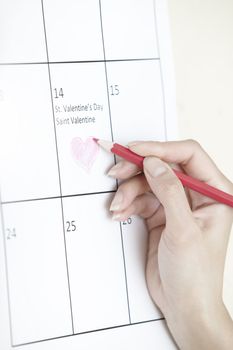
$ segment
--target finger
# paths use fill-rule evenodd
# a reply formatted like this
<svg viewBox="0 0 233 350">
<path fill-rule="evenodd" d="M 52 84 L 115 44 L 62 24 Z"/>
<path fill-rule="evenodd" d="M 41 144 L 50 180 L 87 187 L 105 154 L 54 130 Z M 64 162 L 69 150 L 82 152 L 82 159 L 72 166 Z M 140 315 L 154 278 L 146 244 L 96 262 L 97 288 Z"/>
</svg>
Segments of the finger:
<svg viewBox="0 0 233 350">
<path fill-rule="evenodd" d="M 146 157 L 144 161 L 144 172 L 147 180 L 153 192 L 164 207 L 166 218 L 166 227 L 172 232 L 176 235 L 180 235 L 182 232 L 186 232 L 187 226 L 194 225 L 195 223 L 188 201 L 186 197 L 185 192 L 181 183 L 167 164 L 160 160 L 154 157 Z M 191 232 L 193 230 L 187 230 Z"/>
<path fill-rule="evenodd" d="M 166 221 L 164 210 L 160 203 L 152 193 L 146 193 L 136 198 L 128 208 L 123 211 L 118 212 L 114 212 L 113 216 L 113 220 L 122 221 L 127 220 L 130 216 L 137 215 L 141 217 L 146 220 L 146 223 L 148 231 L 149 232 L 158 227 L 164 226 Z"/>
<path fill-rule="evenodd" d="M 112 217 L 114 220 L 123 221 L 133 215 L 138 215 L 143 218 L 145 219 L 149 218 L 153 215 L 154 215 L 160 205 L 160 203 L 152 193 L 146 193 L 137 197 L 133 201 L 125 210 L 114 212 L 113 217 Z"/>
<path fill-rule="evenodd" d="M 119 160 L 118 163 L 111 167 L 107 173 L 107 175 L 118 179 L 124 180 L 136 175 L 142 172 L 142 170 L 136 165 L 128 161 L 124 160 Z M 173 165 L 172 163 L 172 167 L 177 170 L 182 170 L 180 166 L 178 164 L 174 163 Z"/>
<path fill-rule="evenodd" d="M 129 144 L 129 148 L 134 152 L 140 155 L 145 156 L 155 156 L 161 159 L 166 162 L 171 163 L 176 163 L 180 164 L 187 174 L 188 174 L 212 185 L 221 185 L 225 179 L 228 181 L 225 177 L 220 171 L 209 156 L 197 142 L 192 140 L 186 140 L 184 141 L 158 142 L 138 142 L 134 145 L 133 143 Z"/>
<path fill-rule="evenodd" d="M 122 211 L 126 209 L 133 201 L 136 197 L 150 190 L 150 188 L 143 174 L 140 175 L 134 176 L 134 177 L 122 183 L 119 187 L 117 191 L 111 204 L 110 209 L 112 211 Z"/>
<path fill-rule="evenodd" d="M 126 179 L 131 177 L 134 176 L 140 172 L 141 174 L 141 170 L 134 164 L 124 160 L 121 160 L 108 171 L 107 175 L 115 178 L 122 179 Z"/>
<path fill-rule="evenodd" d="M 160 205 L 155 213 L 150 217 L 146 220 L 146 221 L 148 232 L 151 232 L 154 228 L 161 227 L 159 228 L 164 228 L 166 221 L 166 219 L 164 209 L 162 205 Z"/>
<path fill-rule="evenodd" d="M 162 229 L 158 227 L 159 228 L 155 229 L 149 233 L 148 242 L 147 262 L 146 267 L 146 277 L 148 289 L 151 296 L 157 305 L 157 306 L 161 308 L 161 299 L 162 301 L 161 294 L 161 282 L 159 269 L 158 258 L 158 248 L 162 232 Z"/>
</svg>

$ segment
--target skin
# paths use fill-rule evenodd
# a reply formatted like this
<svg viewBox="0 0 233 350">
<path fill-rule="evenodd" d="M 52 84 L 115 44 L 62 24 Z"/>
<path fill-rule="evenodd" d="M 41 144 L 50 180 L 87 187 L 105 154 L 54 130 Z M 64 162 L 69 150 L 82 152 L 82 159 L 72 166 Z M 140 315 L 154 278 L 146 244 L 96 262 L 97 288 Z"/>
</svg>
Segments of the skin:
<svg viewBox="0 0 233 350">
<path fill-rule="evenodd" d="M 168 164 L 180 169 L 187 174 L 229 193 L 233 194 L 233 185 L 220 171 L 211 159 L 198 143 L 192 140 L 171 142 L 132 142 L 128 147 L 134 152 L 145 157 L 143 173 L 138 174 L 139 170 L 135 165 L 122 160 L 110 170 L 107 175 L 124 180 L 117 191 L 110 208 L 113 213 L 113 219 L 121 221 L 133 215 L 138 215 L 145 219 L 148 231 L 148 250 L 146 272 L 148 289 L 152 299 L 164 315 L 169 329 L 178 347 L 187 350 L 216 350 L 233 349 L 233 323 L 223 303 L 222 296 L 224 266 L 227 247 L 233 216 L 233 209 L 190 190 L 184 189 L 181 183 L 175 175 Z"/>
</svg>

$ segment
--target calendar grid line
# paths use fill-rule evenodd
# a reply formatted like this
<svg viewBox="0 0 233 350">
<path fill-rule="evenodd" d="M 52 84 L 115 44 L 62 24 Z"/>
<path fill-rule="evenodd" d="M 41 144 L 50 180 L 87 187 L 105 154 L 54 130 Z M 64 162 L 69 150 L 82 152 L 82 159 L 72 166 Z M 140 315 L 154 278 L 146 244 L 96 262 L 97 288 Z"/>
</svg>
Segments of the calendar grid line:
<svg viewBox="0 0 233 350">
<path fill-rule="evenodd" d="M 159 65 L 161 81 L 162 89 L 163 110 L 164 111 L 163 115 L 164 131 L 165 140 L 167 141 L 168 140 L 167 129 L 166 110 L 165 91 L 163 75 L 163 73 L 161 65 L 161 60 L 159 60 Z M 156 4 L 156 0 L 153 1 L 154 13 L 155 32 L 155 34 L 156 40 L 158 44 L 157 46 L 159 57 L 160 55 L 160 45 L 158 31 L 157 21 Z"/>
<path fill-rule="evenodd" d="M 112 142 L 114 139 L 113 135 L 112 120 L 111 115 L 110 100 L 109 96 L 108 79 L 106 63 L 106 55 L 105 48 L 104 37 L 103 26 L 102 13 L 101 4 L 101 0 L 99 0 L 99 4 L 100 18 L 101 30 L 102 42 L 104 58 L 104 65 L 105 69 L 106 87 L 107 91 L 108 107 L 109 115 L 110 127 Z M 116 159 L 114 155 L 115 164 L 116 163 Z"/>
<path fill-rule="evenodd" d="M 42 343 L 42 342 L 55 340 L 60 339 L 77 336 L 80 335 L 88 334 L 96 332 L 112 330 L 113 329 L 117 329 L 126 327 L 139 325 L 149 323 L 161 321 L 164 321 L 165 319 L 164 317 L 160 317 L 160 318 L 153 319 L 144 321 L 134 322 L 130 324 L 125 324 L 108 327 L 97 329 L 86 331 L 74 333 L 75 334 L 61 336 L 43 339 L 37 340 L 39 341 L 35 341 L 24 343 L 23 343 L 12 345 L 13 348 L 17 348 L 21 346 L 25 346 L 38 343 Z"/>
<path fill-rule="evenodd" d="M 125 251 L 123 235 L 122 225 L 120 221 L 119 224 L 121 236 L 122 251 L 123 257 L 124 266 L 125 274 L 126 291 L 127 299 L 127 303 L 129 319 L 129 323 L 132 324 L 131 317 L 130 305 L 129 298 L 128 279 L 127 281 L 127 270 L 126 266 Z"/>
<path fill-rule="evenodd" d="M 7 299 L 8 309 L 9 321 L 10 339 L 11 346 L 13 347 L 13 339 L 12 320 L 11 302 L 10 299 L 10 289 L 9 280 L 8 265 L 7 252 L 5 234 L 5 225 L 4 221 L 3 208 L 1 204 L 0 207 L 0 212 L 2 224 L 3 241 L 4 249 L 4 258 L 5 264 L 6 282 Z M 0 201 L 1 199 L 1 191 L 0 193 Z"/>
<path fill-rule="evenodd" d="M 104 58 L 105 74 L 106 80 L 107 94 L 108 102 L 109 116 L 111 133 L 112 141 L 114 140 L 112 123 L 111 112 L 111 107 L 109 93 L 109 88 L 108 75 L 106 57 L 105 47 L 104 36 L 103 20 L 102 15 L 101 0 L 99 0 L 100 19 L 101 27 L 101 31 L 103 47 Z M 120 222 L 119 224 L 120 234 L 121 238 L 122 254 L 124 270 L 126 294 L 129 322 L 131 325 L 131 315 L 130 311 L 129 292 L 128 287 L 127 272 L 125 256 L 125 250 L 124 245 L 122 227 Z M 114 161 L 116 165 L 116 157 L 114 154 Z M 116 180 L 117 188 L 118 186 L 118 180 Z"/>
<path fill-rule="evenodd" d="M 67 252 L 67 248 L 65 232 L 65 227 L 64 212 L 62 196 L 62 187 L 61 182 L 60 165 L 58 147 L 57 135 L 55 121 L 54 107 L 52 91 L 52 85 L 50 68 L 49 63 L 49 57 L 48 44 L 46 30 L 45 18 L 43 0 L 41 0 L 42 13 L 43 21 L 43 25 L 45 38 L 46 52 L 48 63 L 48 72 L 50 91 L 50 95 L 52 108 L 53 116 L 53 123 L 54 129 L 55 143 L 57 159 L 58 172 L 59 184 L 60 192 L 61 212 L 63 228 L 63 239 L 64 243 L 65 259 L 66 264 L 67 282 L 69 298 L 70 312 L 72 329 L 73 335 L 74 333 L 74 322 L 72 305 L 71 292 L 70 281 L 69 272 L 68 261 Z"/>
<path fill-rule="evenodd" d="M 8 62 L 2 63 L 0 63 L 0 66 L 4 66 L 25 65 L 47 65 L 48 63 L 51 64 L 71 64 L 78 63 L 76 64 L 89 63 L 102 63 L 107 62 L 105 63 L 118 62 L 124 62 L 143 61 L 159 61 L 160 59 L 160 57 L 151 57 L 147 58 L 131 58 L 113 59 L 93 60 L 84 60 L 60 61 L 51 61 L 43 62 L 45 61 L 39 62 L 41 61 L 35 62 L 12 62 L 6 63 Z"/>
<path fill-rule="evenodd" d="M 117 191 L 115 190 L 110 190 L 106 191 L 102 191 L 86 193 L 75 194 L 58 196 L 44 197 L 28 199 L 17 200 L 7 201 L 3 201 L 2 200 L 1 205 L 14 204 L 28 202 L 38 201 L 42 200 L 59 199 L 75 197 L 91 195 L 105 194 L 110 193 L 114 193 Z"/>
</svg>

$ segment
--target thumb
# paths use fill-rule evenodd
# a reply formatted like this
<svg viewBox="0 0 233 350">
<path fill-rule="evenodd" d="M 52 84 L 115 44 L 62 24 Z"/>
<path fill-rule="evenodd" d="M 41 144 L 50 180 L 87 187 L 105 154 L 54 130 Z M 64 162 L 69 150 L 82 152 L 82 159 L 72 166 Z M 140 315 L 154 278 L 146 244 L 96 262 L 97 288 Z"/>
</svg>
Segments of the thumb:
<svg viewBox="0 0 233 350">
<path fill-rule="evenodd" d="M 170 229 L 168 230 L 176 233 L 178 229 L 179 235 L 183 232 L 181 231 L 186 232 L 187 228 L 190 224 L 194 223 L 194 219 L 183 187 L 180 181 L 176 176 L 170 167 L 166 163 L 155 157 L 146 157 L 144 160 L 144 173 L 149 184 L 152 190 L 164 208 L 166 219 L 166 228 Z"/>
</svg>

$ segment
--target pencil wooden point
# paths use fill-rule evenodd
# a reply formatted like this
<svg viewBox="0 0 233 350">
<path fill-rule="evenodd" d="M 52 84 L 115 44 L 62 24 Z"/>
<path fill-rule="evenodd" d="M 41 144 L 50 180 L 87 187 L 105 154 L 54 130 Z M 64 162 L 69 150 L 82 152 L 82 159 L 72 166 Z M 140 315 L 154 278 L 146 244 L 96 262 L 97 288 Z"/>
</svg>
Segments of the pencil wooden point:
<svg viewBox="0 0 233 350">
<path fill-rule="evenodd" d="M 98 139 L 97 143 L 104 149 L 109 152 L 111 152 L 112 146 L 113 148 L 113 143 L 109 141 Z"/>
<path fill-rule="evenodd" d="M 95 141 L 97 144 L 99 140 L 100 139 L 93 137 L 93 139 L 92 137 L 93 141 Z"/>
</svg>

